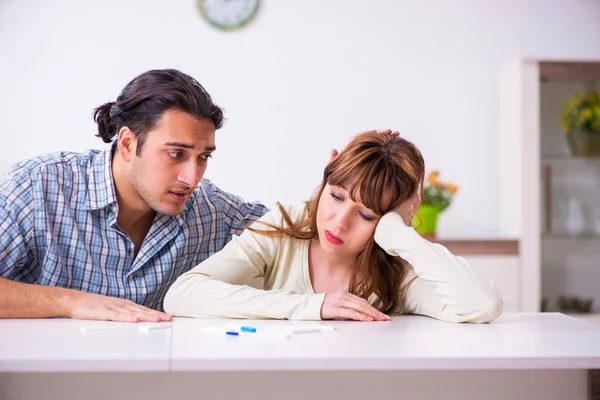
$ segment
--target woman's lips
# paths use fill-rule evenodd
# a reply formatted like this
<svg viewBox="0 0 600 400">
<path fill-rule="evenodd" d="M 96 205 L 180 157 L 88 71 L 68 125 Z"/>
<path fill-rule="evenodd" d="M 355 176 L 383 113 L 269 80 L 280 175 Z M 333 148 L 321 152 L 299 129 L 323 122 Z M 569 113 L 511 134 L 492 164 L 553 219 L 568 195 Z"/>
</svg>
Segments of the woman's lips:
<svg viewBox="0 0 600 400">
<path fill-rule="evenodd" d="M 340 245 L 344 243 L 344 241 L 340 239 L 327 230 L 325 230 L 324 233 L 324 235 L 327 241 L 334 245 Z"/>
</svg>

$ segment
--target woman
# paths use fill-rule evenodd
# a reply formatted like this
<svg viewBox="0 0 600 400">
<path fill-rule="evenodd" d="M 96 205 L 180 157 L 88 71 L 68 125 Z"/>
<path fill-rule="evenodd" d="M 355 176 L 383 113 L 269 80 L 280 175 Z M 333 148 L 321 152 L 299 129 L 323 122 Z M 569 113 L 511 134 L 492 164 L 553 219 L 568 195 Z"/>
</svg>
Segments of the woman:
<svg viewBox="0 0 600 400">
<path fill-rule="evenodd" d="M 413 144 L 395 135 L 368 132 L 357 135 L 325 168 L 322 184 L 314 197 L 301 205 L 286 207 L 280 205 L 233 239 L 220 251 L 177 279 L 167 293 L 164 303 L 165 312 L 175 316 L 241 318 L 256 319 L 260 318 L 316 320 L 323 319 L 348 319 L 364 321 L 384 321 L 392 314 L 414 313 L 452 322 L 490 322 L 502 313 L 502 300 L 492 284 L 480 278 L 464 259 L 454 256 L 443 246 L 431 243 L 419 236 L 409 224 L 418 205 L 425 170 L 422 155 Z M 264 278 L 264 291 L 247 285 L 256 277 Z"/>
</svg>

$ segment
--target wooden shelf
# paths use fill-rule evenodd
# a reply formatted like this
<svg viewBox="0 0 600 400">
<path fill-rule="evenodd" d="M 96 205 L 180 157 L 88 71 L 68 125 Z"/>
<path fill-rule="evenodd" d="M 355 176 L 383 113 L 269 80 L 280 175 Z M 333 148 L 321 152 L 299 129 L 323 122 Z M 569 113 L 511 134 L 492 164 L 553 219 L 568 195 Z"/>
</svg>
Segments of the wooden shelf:
<svg viewBox="0 0 600 400">
<path fill-rule="evenodd" d="M 545 240 L 600 240 L 600 233 L 596 233 L 586 232 L 578 234 L 558 233 L 552 233 L 544 232 L 541 237 Z"/>
<path fill-rule="evenodd" d="M 539 62 L 540 78 L 541 81 L 556 81 L 589 80 L 600 80 L 600 62 L 588 62 Z"/>
<path fill-rule="evenodd" d="M 561 161 L 583 163 L 587 162 L 592 163 L 596 163 L 600 162 L 600 156 L 585 156 L 567 155 L 563 155 L 557 154 L 555 155 L 543 155 L 539 158 L 542 162 L 547 161 Z"/>
<path fill-rule="evenodd" d="M 440 244 L 447 248 L 451 252 L 456 255 L 519 255 L 519 240 L 503 239 L 467 239 L 463 240 L 457 239 L 447 239 L 427 238 L 431 242 Z"/>
</svg>

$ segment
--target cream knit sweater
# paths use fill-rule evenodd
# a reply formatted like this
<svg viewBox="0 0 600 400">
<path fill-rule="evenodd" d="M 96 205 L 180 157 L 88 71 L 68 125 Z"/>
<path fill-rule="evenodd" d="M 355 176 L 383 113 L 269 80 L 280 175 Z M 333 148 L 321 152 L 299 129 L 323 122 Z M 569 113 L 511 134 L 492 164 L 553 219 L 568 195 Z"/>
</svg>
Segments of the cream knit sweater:
<svg viewBox="0 0 600 400">
<path fill-rule="evenodd" d="M 174 316 L 213 318 L 224 318 L 318 320 L 325 293 L 315 293 L 310 282 L 308 263 L 309 241 L 283 237 L 272 238 L 246 230 L 240 236 L 236 236 L 222 249 L 188 272 L 179 277 L 167 292 L 164 302 L 165 311 Z M 419 314 L 450 322 L 470 322 L 483 323 L 492 321 L 502 313 L 503 301 L 491 282 L 482 278 L 463 258 L 452 255 L 444 246 L 431 243 L 423 238 L 411 227 L 406 226 L 399 215 L 393 212 L 385 215 L 380 219 L 375 231 L 375 242 L 391 255 L 400 256 L 411 265 L 400 288 L 402 303 L 399 312 Z M 307 215 L 306 204 L 286 208 L 293 221 L 299 221 Z M 260 220 L 279 226 L 283 224 L 281 212 L 276 208 L 263 216 Z M 256 277 L 264 277 L 264 291 L 247 285 Z M 265 229 L 264 225 L 254 222 L 253 228 Z M 372 296 L 368 299 L 372 302 L 376 299 Z"/>
</svg>

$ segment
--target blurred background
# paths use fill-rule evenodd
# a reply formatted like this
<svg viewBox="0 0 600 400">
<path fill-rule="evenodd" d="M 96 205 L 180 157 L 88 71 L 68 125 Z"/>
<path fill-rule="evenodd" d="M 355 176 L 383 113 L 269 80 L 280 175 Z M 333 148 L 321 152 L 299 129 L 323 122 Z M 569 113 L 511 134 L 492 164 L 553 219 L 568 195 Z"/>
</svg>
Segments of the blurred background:
<svg viewBox="0 0 600 400">
<path fill-rule="evenodd" d="M 217 134 L 217 150 L 205 175 L 220 187 L 252 201 L 294 203 L 305 200 L 319 182 L 331 148 L 341 148 L 355 132 L 372 128 L 394 128 L 421 148 L 429 171 L 436 171 L 460 188 L 438 222 L 436 236 L 450 240 L 466 238 L 521 241 L 526 234 L 515 228 L 523 214 L 542 214 L 542 202 L 527 210 L 511 208 L 511 197 L 523 197 L 524 156 L 521 148 L 504 144 L 502 101 L 519 108 L 520 97 L 503 97 L 502 71 L 507 65 L 524 60 L 600 60 L 600 1 L 596 0 L 376 0 L 262 0 L 254 18 L 241 29 L 226 31 L 211 25 L 194 0 L 108 0 L 98 1 L 54 0 L 0 0 L 0 117 L 1 124 L 0 171 L 19 160 L 52 151 L 104 148 L 91 117 L 93 107 L 114 99 L 129 81 L 149 68 L 177 68 L 195 77 L 224 109 L 227 123 Z M 536 308 L 540 292 L 533 289 L 536 307 L 522 306 L 528 285 L 539 285 L 539 269 L 526 270 L 520 253 L 513 254 L 515 270 L 504 290 L 514 292 L 515 310 Z M 548 123 L 560 137 L 560 104 L 577 89 L 591 86 L 588 81 L 567 86 L 551 86 L 540 89 L 552 98 L 546 112 Z M 565 196 L 551 218 L 580 212 L 577 201 Z M 568 154 L 563 136 L 550 141 L 549 154 Z M 533 155 L 537 163 L 533 176 L 541 170 L 539 144 Z M 598 174 L 593 171 L 585 184 L 597 184 Z M 501 182 L 504 178 L 518 186 L 515 192 Z M 600 162 L 584 168 L 600 171 Z M 586 243 L 598 237 L 587 232 Z M 537 224 L 537 241 L 544 239 Z M 584 231 L 570 230 L 577 237 Z M 551 295 L 563 294 L 558 287 Z M 542 248 L 536 241 L 533 252 Z M 527 134 L 516 128 L 515 135 Z"/>
<path fill-rule="evenodd" d="M 95 105 L 114 100 L 122 88 L 139 73 L 154 68 L 177 68 L 195 77 L 225 110 L 227 123 L 217 137 L 218 150 L 206 176 L 223 188 L 251 200 L 293 202 L 303 201 L 318 183 L 331 148 L 341 148 L 354 132 L 375 127 L 396 129 L 422 149 L 429 169 L 440 169 L 446 177 L 459 185 L 461 190 L 439 224 L 440 236 L 498 234 L 498 71 L 502 65 L 517 57 L 574 58 L 600 56 L 600 2 L 595 0 L 458 0 L 390 1 L 338 0 L 263 0 L 254 20 L 240 30 L 226 32 L 213 28 L 202 17 L 194 0 L 105 0 L 96 2 L 69 0 L 0 0 L 0 107 L 3 142 L 0 152 L 0 170 L 23 158 L 47 152 L 103 147 L 90 115 Z"/>
</svg>

